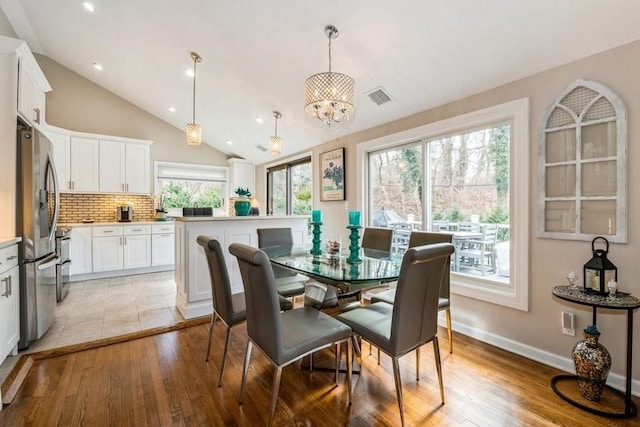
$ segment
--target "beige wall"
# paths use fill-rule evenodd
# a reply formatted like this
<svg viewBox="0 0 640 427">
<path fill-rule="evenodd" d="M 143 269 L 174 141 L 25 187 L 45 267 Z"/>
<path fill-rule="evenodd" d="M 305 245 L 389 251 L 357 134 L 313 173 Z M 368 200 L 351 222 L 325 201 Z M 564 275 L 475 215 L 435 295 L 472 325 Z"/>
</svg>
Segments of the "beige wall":
<svg viewBox="0 0 640 427">
<path fill-rule="evenodd" d="M 51 125 L 76 131 L 150 140 L 154 141 L 150 150 L 152 164 L 151 173 L 153 173 L 153 161 L 158 160 L 228 166 L 227 156 L 205 144 L 195 147 L 186 146 L 184 131 L 169 124 L 43 55 L 34 55 L 53 89 L 46 96 L 46 122 Z"/>
<path fill-rule="evenodd" d="M 495 305 L 456 295 L 452 295 L 452 317 L 455 324 L 477 329 L 479 335 L 488 334 L 503 340 L 503 346 L 514 349 L 524 344 L 524 352 L 548 363 L 558 362 L 558 358 L 570 358 L 572 348 L 582 331 L 592 321 L 590 308 L 560 301 L 550 294 L 554 285 L 565 284 L 568 271 L 582 272 L 582 266 L 591 256 L 590 243 L 537 238 L 537 164 L 537 131 L 544 109 L 565 86 L 579 78 L 596 80 L 613 89 L 625 102 L 629 117 L 629 176 L 628 207 L 629 211 L 628 244 L 611 244 L 609 257 L 619 268 L 619 285 L 622 290 L 640 296 L 640 225 L 637 220 L 640 209 L 640 168 L 633 167 L 640 162 L 640 83 L 640 40 L 632 43 L 544 72 L 393 122 L 313 147 L 313 181 L 318 182 L 318 153 L 342 146 L 346 147 L 347 195 L 349 207 L 355 209 L 356 181 L 356 147 L 358 143 L 498 104 L 524 97 L 530 97 L 530 211 L 529 215 L 530 251 L 530 311 L 524 312 Z M 602 334 L 600 341 L 612 353 L 614 373 L 625 375 L 626 312 L 601 311 L 598 317 L 598 327 Z M 319 202 L 317 190 L 314 194 L 314 208 L 323 210 L 326 225 L 322 235 L 346 234 L 343 230 L 346 219 L 344 202 Z M 576 312 L 577 338 L 562 335 L 560 320 L 562 311 Z M 640 332 L 635 337 L 634 371 L 635 393 L 640 393 L 637 381 L 640 381 Z M 262 203 L 265 198 L 265 167 L 259 165 L 256 169 L 257 195 Z M 637 326 L 640 322 L 640 314 L 637 309 L 633 317 Z"/>
<path fill-rule="evenodd" d="M 9 22 L 3 10 L 0 7 L 0 35 L 14 38 L 18 38 L 13 28 Z"/>
</svg>

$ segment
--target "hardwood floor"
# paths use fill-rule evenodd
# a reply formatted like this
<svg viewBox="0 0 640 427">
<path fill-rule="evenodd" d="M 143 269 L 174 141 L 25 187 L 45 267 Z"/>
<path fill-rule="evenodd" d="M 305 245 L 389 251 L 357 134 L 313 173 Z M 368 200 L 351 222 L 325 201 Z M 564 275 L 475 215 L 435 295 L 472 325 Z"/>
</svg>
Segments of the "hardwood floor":
<svg viewBox="0 0 640 427">
<path fill-rule="evenodd" d="M 244 324 L 233 329 L 223 387 L 217 388 L 218 369 L 223 349 L 223 327 L 217 327 L 210 363 L 204 361 L 209 328 L 207 323 L 155 335 L 68 353 L 57 351 L 34 356 L 33 364 L 13 401 L 0 412 L 0 426 L 164 426 L 168 425 L 261 426 L 268 420 L 273 368 L 255 346 L 243 406 L 237 404 L 246 339 Z M 550 379 L 560 371 L 460 335 L 454 335 L 454 353 L 449 355 L 446 332 L 443 328 L 440 337 L 446 404 L 441 406 L 431 344 L 422 350 L 420 382 L 415 381 L 415 357 L 412 353 L 401 360 L 404 398 L 408 425 L 485 426 L 640 426 L 640 419 L 618 420 L 599 417 L 577 409 L 562 400 L 551 390 Z M 353 405 L 348 407 L 344 373 L 339 379 L 339 387 L 334 386 L 333 373 L 315 370 L 311 373 L 296 364 L 283 370 L 275 424 L 285 426 L 395 426 L 400 424 L 390 359 L 384 354 L 378 366 L 375 351 L 369 356 L 369 345 L 363 342 L 362 373 L 353 377 Z M 606 406 L 620 401 L 607 395 L 602 404 Z"/>
</svg>

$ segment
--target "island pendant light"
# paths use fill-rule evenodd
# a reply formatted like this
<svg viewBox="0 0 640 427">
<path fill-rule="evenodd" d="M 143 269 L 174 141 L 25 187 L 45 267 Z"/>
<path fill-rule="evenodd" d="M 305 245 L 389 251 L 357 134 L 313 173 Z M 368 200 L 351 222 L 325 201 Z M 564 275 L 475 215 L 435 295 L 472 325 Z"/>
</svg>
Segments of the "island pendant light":
<svg viewBox="0 0 640 427">
<path fill-rule="evenodd" d="M 274 111 L 273 114 L 275 118 L 275 134 L 269 138 L 269 153 L 273 155 L 281 154 L 282 139 L 277 136 L 277 123 L 278 119 L 282 117 L 280 112 Z"/>
<path fill-rule="evenodd" d="M 323 125 L 330 126 L 333 122 L 337 123 L 350 118 L 355 113 L 356 94 L 355 83 L 354 79 L 347 75 L 339 73 L 332 72 L 331 51 L 331 41 L 339 36 L 338 30 L 332 25 L 325 26 L 325 33 L 329 40 L 329 71 L 313 75 L 306 80 L 304 89 L 305 107 L 305 112 L 310 116 L 315 117 L 322 121 Z"/>
<path fill-rule="evenodd" d="M 196 63 L 202 62 L 202 58 L 195 52 L 191 52 L 190 55 L 194 63 L 193 74 L 193 103 L 192 108 L 193 114 L 192 119 L 192 123 L 188 123 L 186 127 L 186 141 L 188 145 L 200 145 L 202 141 L 202 130 L 200 125 L 196 123 L 195 114 L 195 105 L 196 83 Z"/>
</svg>

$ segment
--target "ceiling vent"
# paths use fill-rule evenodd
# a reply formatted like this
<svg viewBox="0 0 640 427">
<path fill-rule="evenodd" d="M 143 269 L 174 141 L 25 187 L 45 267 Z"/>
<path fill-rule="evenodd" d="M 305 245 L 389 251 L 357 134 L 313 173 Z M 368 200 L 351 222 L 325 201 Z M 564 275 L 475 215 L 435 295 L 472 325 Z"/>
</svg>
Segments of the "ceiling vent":
<svg viewBox="0 0 640 427">
<path fill-rule="evenodd" d="M 268 151 L 268 148 L 260 144 L 256 144 L 255 147 L 259 149 L 260 151 L 264 152 Z"/>
<path fill-rule="evenodd" d="M 391 101 L 391 97 L 385 92 L 384 88 L 380 87 L 378 87 L 366 93 L 367 96 L 377 105 L 381 105 Z"/>
</svg>

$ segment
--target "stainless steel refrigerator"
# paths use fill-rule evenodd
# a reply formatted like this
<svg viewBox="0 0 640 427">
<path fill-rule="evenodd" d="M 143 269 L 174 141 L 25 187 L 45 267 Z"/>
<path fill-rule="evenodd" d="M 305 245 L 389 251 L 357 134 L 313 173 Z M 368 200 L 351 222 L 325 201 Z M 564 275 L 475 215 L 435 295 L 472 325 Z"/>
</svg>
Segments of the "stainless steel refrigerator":
<svg viewBox="0 0 640 427">
<path fill-rule="evenodd" d="M 55 233 L 59 211 L 59 191 L 53 158 L 53 145 L 41 132 L 18 121 L 17 208 L 16 222 L 17 226 L 17 236 L 23 237 L 20 246 L 20 326 L 21 334 L 19 344 L 20 349 L 28 348 L 30 342 L 40 339 L 47 331 L 55 319 L 56 307 L 56 266 L 58 259 L 55 250 Z"/>
</svg>

